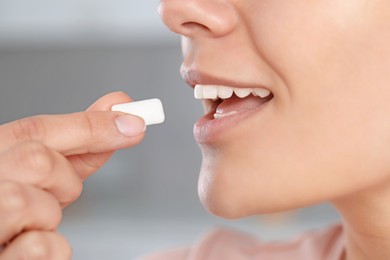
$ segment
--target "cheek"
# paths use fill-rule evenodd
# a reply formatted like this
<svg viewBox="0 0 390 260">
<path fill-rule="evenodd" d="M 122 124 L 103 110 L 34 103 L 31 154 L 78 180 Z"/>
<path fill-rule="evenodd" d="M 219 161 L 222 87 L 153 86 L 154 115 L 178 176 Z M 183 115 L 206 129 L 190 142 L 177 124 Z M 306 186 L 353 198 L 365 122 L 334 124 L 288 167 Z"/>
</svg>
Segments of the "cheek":
<svg viewBox="0 0 390 260">
<path fill-rule="evenodd" d="M 379 69 L 389 71 L 390 45 L 390 21 L 386 16 L 390 5 L 379 1 L 368 2 L 364 0 L 348 1 L 313 1 L 299 0 L 295 1 L 283 0 L 274 1 L 270 0 L 265 0 L 263 4 L 257 6 L 257 12 L 247 12 L 253 14 L 247 16 L 246 21 L 255 46 L 267 61 L 283 79 L 293 95 L 302 88 L 314 88 L 319 84 L 326 87 L 339 86 L 340 81 L 355 79 L 355 83 L 361 80 L 378 80 L 378 77 L 367 77 L 367 71 L 377 76 Z M 381 63 L 379 67 L 377 61 L 372 57 L 377 57 Z"/>
</svg>

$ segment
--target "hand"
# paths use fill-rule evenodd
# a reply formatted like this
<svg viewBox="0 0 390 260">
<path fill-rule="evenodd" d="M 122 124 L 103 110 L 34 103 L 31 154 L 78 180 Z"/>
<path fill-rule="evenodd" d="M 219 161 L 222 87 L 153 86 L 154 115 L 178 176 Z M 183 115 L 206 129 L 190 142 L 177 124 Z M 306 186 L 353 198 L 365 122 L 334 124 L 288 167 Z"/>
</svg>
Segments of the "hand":
<svg viewBox="0 0 390 260">
<path fill-rule="evenodd" d="M 128 96 L 120 92 L 116 92 L 107 95 L 98 100 L 85 112 L 62 115 L 53 115 L 37 116 L 23 119 L 0 126 L 0 245 L 6 245 L 0 253 L 0 260 L 7 259 L 69 259 L 71 250 L 65 239 L 54 231 L 60 223 L 63 208 L 78 198 L 82 190 L 82 181 L 95 172 L 106 163 L 115 150 L 136 145 L 143 139 L 145 127 L 143 120 L 135 116 L 109 111 L 112 105 L 132 101 Z"/>
</svg>

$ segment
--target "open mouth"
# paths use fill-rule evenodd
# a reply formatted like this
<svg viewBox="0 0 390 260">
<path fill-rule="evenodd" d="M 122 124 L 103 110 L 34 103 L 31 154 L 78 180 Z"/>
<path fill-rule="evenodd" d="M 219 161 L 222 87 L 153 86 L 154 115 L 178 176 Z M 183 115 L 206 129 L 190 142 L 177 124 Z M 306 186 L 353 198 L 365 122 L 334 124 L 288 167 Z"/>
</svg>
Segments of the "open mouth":
<svg viewBox="0 0 390 260">
<path fill-rule="evenodd" d="M 210 116 L 210 119 L 221 119 L 241 113 L 255 110 L 273 98 L 273 94 L 268 90 L 264 88 L 238 88 L 226 86 L 214 85 L 201 85 L 199 84 L 194 86 L 194 95 L 196 99 L 204 100 L 204 103 L 206 114 Z"/>
</svg>

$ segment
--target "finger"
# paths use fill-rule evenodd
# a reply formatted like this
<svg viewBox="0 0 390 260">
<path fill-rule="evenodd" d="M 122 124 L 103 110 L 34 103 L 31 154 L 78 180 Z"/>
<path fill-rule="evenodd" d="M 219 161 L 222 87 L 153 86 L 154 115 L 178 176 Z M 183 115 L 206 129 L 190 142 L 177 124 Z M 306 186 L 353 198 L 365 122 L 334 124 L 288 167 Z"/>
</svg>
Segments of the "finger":
<svg viewBox="0 0 390 260">
<path fill-rule="evenodd" d="M 0 245 L 7 242 L 24 230 L 31 230 L 35 229 L 44 230 L 52 230 L 56 229 L 60 222 L 62 214 L 61 208 L 56 199 L 49 193 L 34 187 L 15 182 L 7 181 L 2 181 L 0 185 Z"/>
<path fill-rule="evenodd" d="M 98 154 L 89 153 L 81 155 L 77 155 L 69 156 L 67 157 L 69 162 L 73 165 L 73 167 L 82 181 L 83 181 L 89 177 L 94 173 L 97 171 L 110 159 L 114 152 L 108 152 L 104 153 L 96 153 Z"/>
<path fill-rule="evenodd" d="M 67 260 L 71 259 L 72 251 L 70 246 L 66 240 L 63 236 L 59 234 L 54 232 L 34 231 L 28 231 L 30 232 L 25 232 L 20 235 L 8 245 L 0 255 L 0 260 L 5 260 L 26 259 L 33 260 L 37 259 L 42 260 Z"/>
<path fill-rule="evenodd" d="M 110 111 L 112 106 L 118 104 L 123 103 L 132 102 L 132 99 L 125 93 L 121 91 L 117 91 L 119 92 L 113 92 L 106 95 L 100 98 L 91 105 L 87 110 L 88 111 Z"/>
<path fill-rule="evenodd" d="M 80 155 L 76 155 L 68 156 L 68 159 L 83 180 L 85 179 L 102 167 L 110 158 L 114 153 L 110 151 L 111 152 L 95 153 L 89 153 Z M 125 103 L 133 101 L 126 93 L 118 91 L 110 93 L 104 96 L 99 99 L 88 108 L 87 111 L 109 111 L 114 104 Z"/>
<path fill-rule="evenodd" d="M 82 181 L 78 174 L 66 158 L 57 152 L 45 146 L 41 143 L 36 141 L 29 141 L 17 145 L 0 155 L 0 180 L 4 180 L 17 181 L 43 189 L 48 191 L 54 195 L 60 203 L 67 204 L 78 198 L 82 190 Z"/>
<path fill-rule="evenodd" d="M 126 115 L 116 112 L 95 112 L 89 111 L 70 114 L 38 116 L 22 119 L 0 126 L 0 140 L 2 140 L 2 147 L 10 147 L 24 141 L 34 140 L 39 141 L 65 155 L 108 152 L 138 144 L 143 138 L 146 127 L 142 118 L 132 115 Z"/>
</svg>

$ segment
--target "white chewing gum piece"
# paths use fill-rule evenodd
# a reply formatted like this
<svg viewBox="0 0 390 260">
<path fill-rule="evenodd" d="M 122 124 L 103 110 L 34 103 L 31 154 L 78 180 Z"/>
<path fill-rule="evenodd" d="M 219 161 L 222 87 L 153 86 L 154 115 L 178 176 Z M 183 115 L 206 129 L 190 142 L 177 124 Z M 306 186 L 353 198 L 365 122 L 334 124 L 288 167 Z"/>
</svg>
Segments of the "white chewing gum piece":
<svg viewBox="0 0 390 260">
<path fill-rule="evenodd" d="M 165 118 L 162 102 L 156 98 L 145 100 L 139 101 L 119 104 L 112 106 L 111 110 L 130 114 L 138 116 L 144 119 L 146 125 L 160 124 L 160 123 L 164 122 Z"/>
</svg>

